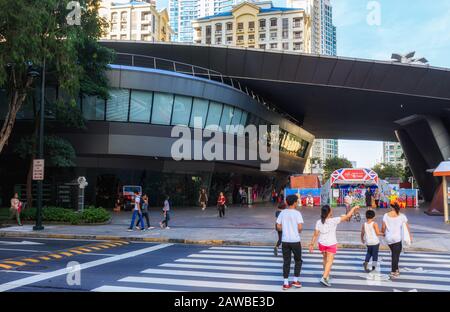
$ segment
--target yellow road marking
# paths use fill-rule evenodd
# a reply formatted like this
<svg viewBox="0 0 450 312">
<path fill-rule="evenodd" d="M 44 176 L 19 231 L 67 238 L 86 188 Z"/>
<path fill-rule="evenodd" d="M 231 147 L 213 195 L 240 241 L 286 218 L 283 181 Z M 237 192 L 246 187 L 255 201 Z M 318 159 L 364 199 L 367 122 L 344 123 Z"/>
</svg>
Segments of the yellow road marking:
<svg viewBox="0 0 450 312">
<path fill-rule="evenodd" d="M 104 243 L 104 245 L 112 247 L 116 247 L 116 245 L 111 243 Z"/>
<path fill-rule="evenodd" d="M 60 254 L 67 256 L 71 256 L 74 254 L 67 252 L 60 252 Z"/>
<path fill-rule="evenodd" d="M 7 269 L 12 269 L 13 267 L 8 265 L 2 264 L 0 264 L 0 268 Z"/>
<path fill-rule="evenodd" d="M 80 250 L 86 252 L 91 252 L 92 250 L 85 248 L 77 248 L 77 250 Z"/>
<path fill-rule="evenodd" d="M 25 262 L 15 261 L 3 261 L 3 263 L 9 264 L 13 264 L 17 266 L 22 266 L 27 264 Z"/>
<path fill-rule="evenodd" d="M 71 249 L 73 250 L 68 250 L 71 252 L 78 254 L 83 254 L 83 252 L 80 252 L 82 251 Z"/>
<path fill-rule="evenodd" d="M 89 247 L 92 249 L 97 250 L 101 250 L 101 248 L 95 247 Z"/>
<path fill-rule="evenodd" d="M 51 260 L 51 258 L 43 256 L 38 258 L 41 258 L 39 259 L 46 260 Z"/>
<path fill-rule="evenodd" d="M 35 263 L 39 263 L 40 261 L 35 259 L 27 258 L 25 259 L 21 259 L 24 261 Z"/>
<path fill-rule="evenodd" d="M 62 256 L 55 254 L 51 254 L 47 256 L 52 257 L 57 259 L 61 259 L 62 257 Z"/>
<path fill-rule="evenodd" d="M 111 248 L 108 246 L 102 245 L 98 245 L 98 247 L 105 249 Z"/>
</svg>

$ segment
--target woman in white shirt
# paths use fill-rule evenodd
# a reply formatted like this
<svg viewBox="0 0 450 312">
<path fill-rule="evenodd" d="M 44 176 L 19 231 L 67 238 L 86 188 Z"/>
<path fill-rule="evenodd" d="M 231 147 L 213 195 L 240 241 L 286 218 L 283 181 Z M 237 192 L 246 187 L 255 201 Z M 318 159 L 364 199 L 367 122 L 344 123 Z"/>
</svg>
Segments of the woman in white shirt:
<svg viewBox="0 0 450 312">
<path fill-rule="evenodd" d="M 390 278 L 398 278 L 400 274 L 399 269 L 399 264 L 400 254 L 402 250 L 403 230 L 405 224 L 409 233 L 410 239 L 412 242 L 412 237 L 408 222 L 408 220 L 404 214 L 400 213 L 400 207 L 397 202 L 391 205 L 392 210 L 388 213 L 383 216 L 383 223 L 381 232 L 385 235 L 385 239 L 391 251 L 391 271 Z"/>
<path fill-rule="evenodd" d="M 330 206 L 326 205 L 321 208 L 321 219 L 317 221 L 313 237 L 309 247 L 310 252 L 312 253 L 317 239 L 318 237 L 318 245 L 323 257 L 323 264 L 324 272 L 320 282 L 327 287 L 332 287 L 329 281 L 329 277 L 335 256 L 337 252 L 337 243 L 336 232 L 338 224 L 344 221 L 348 221 L 352 216 L 360 207 L 358 206 L 353 207 L 347 214 L 340 217 L 333 218 L 333 214 Z"/>
</svg>

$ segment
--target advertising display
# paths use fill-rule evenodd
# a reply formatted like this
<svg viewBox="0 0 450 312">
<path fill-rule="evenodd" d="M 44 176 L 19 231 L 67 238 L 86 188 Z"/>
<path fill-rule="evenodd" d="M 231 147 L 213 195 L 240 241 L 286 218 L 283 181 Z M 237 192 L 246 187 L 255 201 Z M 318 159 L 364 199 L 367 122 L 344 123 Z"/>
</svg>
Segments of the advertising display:
<svg viewBox="0 0 450 312">
<path fill-rule="evenodd" d="M 320 206 L 321 204 L 321 197 L 320 190 L 319 188 L 316 188 L 312 189 L 285 189 L 285 196 L 294 195 L 300 196 L 302 206 L 312 206 L 310 205 L 312 204 L 308 205 L 308 199 L 313 201 L 313 206 Z"/>
<path fill-rule="evenodd" d="M 366 168 L 358 169 L 353 169 L 343 168 L 345 169 L 340 169 L 333 172 L 331 176 L 331 184 L 356 184 L 373 185 L 377 185 L 379 181 L 378 176 L 376 172 L 370 169 L 364 169 Z"/>
</svg>

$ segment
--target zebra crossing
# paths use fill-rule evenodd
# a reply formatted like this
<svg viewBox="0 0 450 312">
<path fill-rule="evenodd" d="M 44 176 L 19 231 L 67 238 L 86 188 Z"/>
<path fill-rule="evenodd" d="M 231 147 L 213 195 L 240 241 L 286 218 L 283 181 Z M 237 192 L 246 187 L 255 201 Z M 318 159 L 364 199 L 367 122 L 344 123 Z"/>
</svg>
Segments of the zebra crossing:
<svg viewBox="0 0 450 312">
<path fill-rule="evenodd" d="M 199 291 L 203 292 L 234 291 L 264 291 L 275 292 L 282 291 L 282 256 L 274 257 L 272 247 L 215 246 L 207 248 L 181 258 L 146 269 L 131 276 L 124 277 L 111 284 L 101 286 L 92 290 L 98 292 L 174 292 Z M 364 250 L 343 250 L 338 250 L 331 275 L 331 288 L 323 287 L 319 282 L 322 272 L 322 255 L 316 251 L 312 254 L 303 249 L 303 264 L 300 280 L 304 286 L 300 289 L 292 289 L 287 292 L 373 292 L 450 291 L 450 254 L 407 252 L 402 253 L 400 263 L 401 277 L 391 281 L 388 276 L 390 269 L 390 252 L 381 250 L 377 270 L 373 273 L 364 273 L 362 267 L 365 254 Z"/>
</svg>

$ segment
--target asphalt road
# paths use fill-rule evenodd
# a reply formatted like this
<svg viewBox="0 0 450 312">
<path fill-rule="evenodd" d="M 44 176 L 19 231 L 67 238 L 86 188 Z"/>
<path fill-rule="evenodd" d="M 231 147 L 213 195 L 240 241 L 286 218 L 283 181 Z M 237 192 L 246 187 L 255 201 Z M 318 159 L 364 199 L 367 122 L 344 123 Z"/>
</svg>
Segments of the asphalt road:
<svg viewBox="0 0 450 312">
<path fill-rule="evenodd" d="M 162 244 L 116 241 L 111 242 L 75 240 L 0 238 L 0 291 L 53 292 L 66 291 L 148 291 L 152 292 L 177 291 L 215 292 L 232 291 L 281 291 L 282 278 L 281 273 L 282 258 L 273 256 L 271 247 L 223 246 L 209 246 L 174 244 Z M 439 291 L 450 291 L 450 254 L 405 252 L 402 256 L 400 265 L 402 273 L 400 278 L 393 281 L 387 279 L 387 275 L 390 270 L 390 257 L 388 252 L 382 252 L 380 272 L 368 275 L 362 272 L 363 250 L 340 250 L 337 256 L 332 274 L 332 288 L 324 288 L 318 282 L 321 275 L 321 254 L 303 251 L 304 261 L 301 278 L 304 288 L 287 291 Z"/>
</svg>

